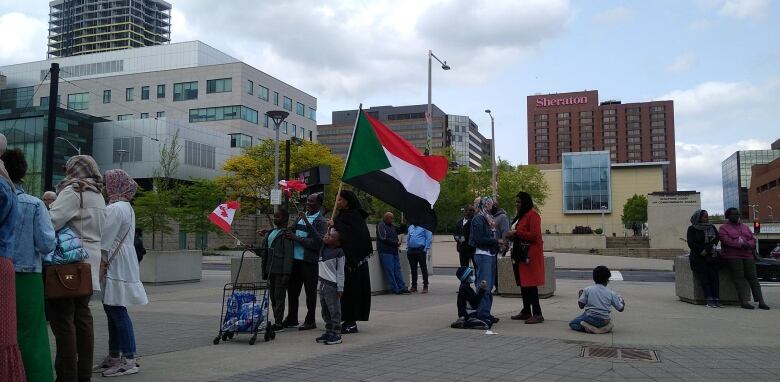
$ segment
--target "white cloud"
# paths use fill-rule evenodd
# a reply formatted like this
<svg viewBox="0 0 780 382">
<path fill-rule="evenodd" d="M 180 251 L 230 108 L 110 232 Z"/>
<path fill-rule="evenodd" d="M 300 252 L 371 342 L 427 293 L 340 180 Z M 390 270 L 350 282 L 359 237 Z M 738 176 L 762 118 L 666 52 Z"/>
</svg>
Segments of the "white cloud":
<svg viewBox="0 0 780 382">
<path fill-rule="evenodd" d="M 632 9 L 625 7 L 621 6 L 619 7 L 613 8 L 594 15 L 592 19 L 593 23 L 601 25 L 615 25 L 627 23 L 631 21 L 635 18 L 635 13 Z"/>
<path fill-rule="evenodd" d="M 769 6 L 769 0 L 726 0 L 718 12 L 723 16 L 726 16 L 740 19 L 751 18 L 764 18 L 767 14 Z"/>
<path fill-rule="evenodd" d="M 30 17 L 22 13 L 16 12 L 12 12 L 0 15 L 0 65 L 45 59 L 47 49 L 46 45 L 48 30 L 47 23 L 38 19 Z"/>
<path fill-rule="evenodd" d="M 741 120 L 744 125 L 750 116 L 765 115 L 769 110 L 777 108 L 778 91 L 780 87 L 780 81 L 776 78 L 771 78 L 758 85 L 746 81 L 736 82 L 711 81 L 702 83 L 690 89 L 680 90 L 674 90 L 657 98 L 665 100 L 669 99 L 674 100 L 675 116 L 684 118 L 695 117 L 700 121 L 704 121 L 730 116 Z M 705 127 L 724 128 L 733 128 L 733 126 L 719 125 Z"/>
<path fill-rule="evenodd" d="M 715 144 L 676 142 L 676 149 L 678 190 L 693 190 L 701 192 L 703 208 L 711 212 L 716 211 L 723 212 L 721 162 L 736 151 L 747 150 L 768 149 L 771 142 L 754 139 L 747 139 L 728 144 Z"/>
<path fill-rule="evenodd" d="M 696 66 L 698 62 L 697 56 L 691 52 L 687 52 L 677 56 L 667 67 L 667 71 L 674 73 L 681 73 L 688 72 Z"/>
</svg>

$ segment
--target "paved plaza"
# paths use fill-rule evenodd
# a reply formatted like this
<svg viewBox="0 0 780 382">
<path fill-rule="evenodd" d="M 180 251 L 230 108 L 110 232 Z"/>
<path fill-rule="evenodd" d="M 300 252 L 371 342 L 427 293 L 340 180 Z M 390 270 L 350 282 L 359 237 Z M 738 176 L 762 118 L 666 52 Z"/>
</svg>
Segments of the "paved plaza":
<svg viewBox="0 0 780 382">
<path fill-rule="evenodd" d="M 229 271 L 204 271 L 204 281 L 191 284 L 146 286 L 151 304 L 131 309 L 142 367 L 140 374 L 121 378 L 128 381 L 415 381 L 497 380 L 572 381 L 701 381 L 734 380 L 775 381 L 780 378 L 780 285 L 765 284 L 764 289 L 768 304 L 776 308 L 770 311 L 748 311 L 735 307 L 709 309 L 676 301 L 673 283 L 617 281 L 609 285 L 626 298 L 627 311 L 615 315 L 615 332 L 607 335 L 586 335 L 568 329 L 567 322 L 580 312 L 576 305 L 577 290 L 592 283 L 582 280 L 558 280 L 556 296 L 541 301 L 546 322 L 539 325 L 526 325 L 508 318 L 519 310 L 521 299 L 495 297 L 493 312 L 502 320 L 494 326 L 495 335 L 486 335 L 484 331 L 450 329 L 449 324 L 456 318 L 455 301 L 458 280 L 448 273 L 431 277 L 431 294 L 402 296 L 390 295 L 375 296 L 372 300 L 371 322 L 360 323 L 360 334 L 345 336 L 342 345 L 327 346 L 314 343 L 313 339 L 321 334 L 323 325 L 317 312 L 319 329 L 303 332 L 288 330 L 278 334 L 275 341 L 249 346 L 247 334 L 217 346 L 211 343 L 217 333 L 223 286 L 229 280 Z M 611 360 L 581 357 L 582 347 L 591 345 L 628 347 L 656 351 L 660 362 Z M 94 305 L 96 340 L 96 359 L 104 355 L 107 347 L 105 317 L 99 305 Z M 576 268 L 576 258 L 566 260 Z M 583 258 L 587 266 L 592 259 Z M 631 262 L 625 259 L 608 261 Z"/>
</svg>

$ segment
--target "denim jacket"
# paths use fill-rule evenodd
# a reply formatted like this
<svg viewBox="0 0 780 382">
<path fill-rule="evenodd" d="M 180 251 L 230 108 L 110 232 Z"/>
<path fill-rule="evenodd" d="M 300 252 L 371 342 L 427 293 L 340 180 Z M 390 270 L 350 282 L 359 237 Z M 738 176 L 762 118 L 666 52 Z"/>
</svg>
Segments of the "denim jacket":
<svg viewBox="0 0 780 382">
<path fill-rule="evenodd" d="M 487 219 L 478 213 L 471 221 L 471 230 L 469 240 L 469 245 L 478 249 L 487 251 L 494 255 L 497 252 L 498 242 L 495 236 L 495 231 L 491 229 Z"/>
<path fill-rule="evenodd" d="M 56 242 L 54 229 L 49 215 L 44 204 L 40 199 L 25 193 L 20 185 L 16 185 L 16 197 L 18 202 L 17 223 L 14 228 L 16 238 L 11 257 L 16 272 L 38 273 L 42 272 L 42 257 L 54 250 Z"/>
</svg>

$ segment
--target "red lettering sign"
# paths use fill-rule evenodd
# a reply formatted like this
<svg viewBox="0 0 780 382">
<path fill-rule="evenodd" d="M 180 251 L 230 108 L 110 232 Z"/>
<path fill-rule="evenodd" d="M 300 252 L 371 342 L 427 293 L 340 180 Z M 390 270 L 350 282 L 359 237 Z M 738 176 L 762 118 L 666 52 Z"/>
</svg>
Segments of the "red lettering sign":
<svg viewBox="0 0 780 382">
<path fill-rule="evenodd" d="M 578 97 L 567 97 L 551 99 L 552 98 L 538 98 L 536 101 L 536 106 L 539 107 L 560 106 L 569 105 L 585 104 L 589 102 L 587 96 L 580 96 Z"/>
</svg>

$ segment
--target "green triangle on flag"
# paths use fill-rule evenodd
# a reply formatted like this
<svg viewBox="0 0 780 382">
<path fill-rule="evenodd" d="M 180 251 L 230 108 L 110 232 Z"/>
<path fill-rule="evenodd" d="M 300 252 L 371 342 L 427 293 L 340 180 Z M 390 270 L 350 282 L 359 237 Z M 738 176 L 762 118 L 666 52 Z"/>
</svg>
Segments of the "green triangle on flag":
<svg viewBox="0 0 780 382">
<path fill-rule="evenodd" d="M 365 116 L 363 111 L 360 110 L 346 164 L 342 179 L 347 180 L 372 172 L 392 167 L 379 140 L 371 124 Z"/>
</svg>

